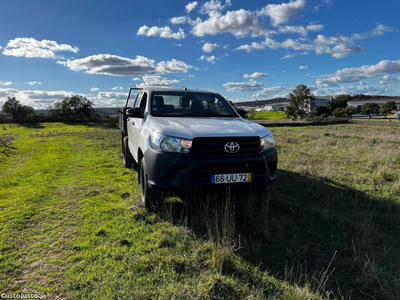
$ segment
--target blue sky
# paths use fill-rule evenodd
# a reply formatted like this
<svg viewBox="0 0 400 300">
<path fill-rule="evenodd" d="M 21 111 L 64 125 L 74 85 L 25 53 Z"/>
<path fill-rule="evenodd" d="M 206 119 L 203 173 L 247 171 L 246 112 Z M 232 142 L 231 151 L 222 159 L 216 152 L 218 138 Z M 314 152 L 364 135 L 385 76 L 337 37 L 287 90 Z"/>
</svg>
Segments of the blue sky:
<svg viewBox="0 0 400 300">
<path fill-rule="evenodd" d="M 97 107 L 122 106 L 130 86 L 155 86 L 196 88 L 213 90 L 236 102 L 258 99 L 266 99 L 286 95 L 298 84 L 307 84 L 315 95 L 356 94 L 400 95 L 400 26 L 399 21 L 400 1 L 345 0 L 229 1 L 149 1 L 34 0 L 0 0 L 0 105 L 10 96 L 14 96 L 23 103 L 38 108 L 45 108 L 67 96 L 81 94 L 92 100 Z"/>
</svg>

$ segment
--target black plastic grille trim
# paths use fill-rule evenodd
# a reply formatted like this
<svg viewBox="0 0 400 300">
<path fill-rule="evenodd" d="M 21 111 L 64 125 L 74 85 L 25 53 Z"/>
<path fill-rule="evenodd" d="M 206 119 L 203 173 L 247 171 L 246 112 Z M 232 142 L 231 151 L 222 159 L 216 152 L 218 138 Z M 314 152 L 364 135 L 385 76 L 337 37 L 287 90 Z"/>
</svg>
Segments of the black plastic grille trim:
<svg viewBox="0 0 400 300">
<path fill-rule="evenodd" d="M 216 138 L 193 138 L 193 144 L 189 152 L 193 154 L 210 155 L 225 155 L 227 156 L 240 155 L 259 154 L 262 150 L 260 144 L 260 137 L 220 137 Z M 235 153 L 229 153 L 225 151 L 224 146 L 230 142 L 237 142 L 240 147 L 239 151 Z"/>
</svg>

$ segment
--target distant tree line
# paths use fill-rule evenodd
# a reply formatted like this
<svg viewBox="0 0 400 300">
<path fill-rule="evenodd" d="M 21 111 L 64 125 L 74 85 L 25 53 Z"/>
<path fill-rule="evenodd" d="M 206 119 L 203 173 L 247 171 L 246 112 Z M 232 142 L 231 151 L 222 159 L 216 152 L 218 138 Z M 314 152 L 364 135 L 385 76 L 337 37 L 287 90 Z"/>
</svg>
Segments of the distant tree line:
<svg viewBox="0 0 400 300">
<path fill-rule="evenodd" d="M 370 117 L 375 114 L 380 114 L 386 116 L 396 110 L 396 103 L 393 101 L 388 101 L 380 107 L 375 103 L 364 103 L 359 110 L 356 106 L 349 106 L 347 101 L 351 100 L 386 99 L 394 98 L 389 96 L 375 96 L 359 94 L 351 95 L 346 94 L 337 96 L 334 100 L 330 101 L 327 105 L 316 107 L 315 102 L 315 97 L 307 86 L 300 84 L 289 94 L 288 99 L 289 105 L 286 110 L 287 117 L 294 119 L 307 117 L 307 119 L 324 118 L 334 117 L 335 118 L 349 118 L 358 113 L 369 115 Z"/>
<path fill-rule="evenodd" d="M 388 101 L 380 107 L 377 103 L 367 102 L 362 105 L 360 110 L 353 106 L 348 106 L 347 101 L 357 99 L 367 100 L 370 99 L 379 99 L 368 95 L 358 94 L 353 96 L 349 95 L 340 95 L 336 97 L 336 99 L 325 106 L 321 106 L 317 108 L 316 114 L 320 116 L 327 116 L 331 115 L 335 117 L 350 117 L 355 114 L 359 113 L 367 115 L 371 118 L 375 114 L 380 114 L 386 116 L 396 110 L 396 103 L 393 101 Z M 381 99 L 389 99 L 392 97 L 381 96 L 377 96 Z"/>
<path fill-rule="evenodd" d="M 34 114 L 34 109 L 29 106 L 23 105 L 14 97 L 9 97 L 2 106 L 2 110 L 10 120 L 18 122 L 54 122 L 58 121 L 67 122 L 89 122 L 87 121 L 118 122 L 112 117 L 99 115 L 94 113 L 94 103 L 88 99 L 80 95 L 76 95 L 69 97 L 65 97 L 62 101 L 54 103 L 53 105 L 49 107 L 49 115 L 42 115 Z"/>
</svg>

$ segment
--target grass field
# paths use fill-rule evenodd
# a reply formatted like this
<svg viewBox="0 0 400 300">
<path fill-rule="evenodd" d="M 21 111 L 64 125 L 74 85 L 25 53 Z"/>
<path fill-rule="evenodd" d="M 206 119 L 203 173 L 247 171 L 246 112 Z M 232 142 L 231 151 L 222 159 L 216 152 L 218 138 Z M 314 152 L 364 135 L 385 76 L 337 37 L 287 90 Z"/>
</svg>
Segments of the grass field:
<svg viewBox="0 0 400 300">
<path fill-rule="evenodd" d="M 263 112 L 258 112 L 250 113 L 248 119 L 253 120 L 263 119 L 272 120 L 276 120 L 285 119 L 286 117 L 286 113 L 277 111 L 267 111 Z"/>
<path fill-rule="evenodd" d="M 266 299 L 312 299 L 331 297 L 351 299 L 400 299 L 400 236 L 400 127 L 393 125 L 346 125 L 280 128 L 272 128 L 279 150 L 279 180 L 261 200 L 243 196 L 221 199 L 216 204 L 209 198 L 187 209 L 185 214 L 179 215 L 169 206 L 157 213 L 147 213 L 140 204 L 136 172 L 123 168 L 120 152 L 120 135 L 118 130 L 102 124 L 72 125 L 50 124 L 4 125 L 0 127 L 0 270 L 0 293 L 23 292 L 45 294 L 50 298 L 85 299 L 168 299 L 173 298 Z"/>
</svg>

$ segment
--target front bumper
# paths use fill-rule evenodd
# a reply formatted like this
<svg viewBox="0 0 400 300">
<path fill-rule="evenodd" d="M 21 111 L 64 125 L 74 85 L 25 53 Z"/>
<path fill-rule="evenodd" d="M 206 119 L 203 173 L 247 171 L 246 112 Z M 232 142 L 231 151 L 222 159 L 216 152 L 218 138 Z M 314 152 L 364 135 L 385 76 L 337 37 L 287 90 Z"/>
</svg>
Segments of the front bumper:
<svg viewBox="0 0 400 300">
<path fill-rule="evenodd" d="M 226 189 L 228 186 L 233 189 L 262 189 L 276 180 L 277 161 L 278 157 L 276 147 L 264 151 L 256 155 L 238 155 L 210 156 L 190 154 L 172 153 L 160 153 L 150 148 L 144 154 L 147 167 L 148 179 L 148 184 L 151 189 L 161 192 L 171 192 L 177 194 L 184 193 L 195 190 L 208 191 Z M 251 183 L 211 184 L 211 175 L 216 174 L 232 174 L 234 173 L 252 173 L 252 179 Z"/>
</svg>

